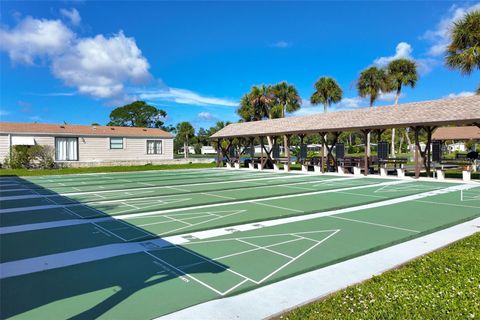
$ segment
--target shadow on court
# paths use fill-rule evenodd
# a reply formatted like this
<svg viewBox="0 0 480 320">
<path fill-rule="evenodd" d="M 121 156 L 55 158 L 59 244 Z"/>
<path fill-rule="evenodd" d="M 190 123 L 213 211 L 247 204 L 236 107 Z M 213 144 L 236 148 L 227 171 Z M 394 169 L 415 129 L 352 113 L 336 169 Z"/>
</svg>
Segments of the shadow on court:
<svg viewBox="0 0 480 320">
<path fill-rule="evenodd" d="M 132 305 L 131 314 L 144 314 L 150 318 L 155 316 L 168 307 L 179 303 L 179 297 L 172 293 L 182 283 L 189 283 L 194 288 L 190 302 L 200 301 L 208 295 L 218 296 L 214 291 L 210 291 L 187 274 L 191 272 L 198 277 L 226 272 L 229 267 L 184 247 L 166 243 L 164 247 L 148 246 L 149 241 L 161 239 L 147 231 L 123 221 L 118 225 L 116 220 L 98 210 L 82 204 L 74 214 L 59 208 L 40 210 L 0 213 L 1 227 L 27 227 L 22 231 L 0 234 L 0 259 L 2 263 L 6 262 L 23 264 L 19 260 L 69 252 L 112 244 L 143 245 L 137 242 L 145 243 L 145 250 L 140 249 L 135 253 L 129 252 L 108 258 L 96 257 L 92 261 L 1 279 L 0 315 L 1 319 L 17 316 L 30 311 L 37 317 L 45 318 L 94 319 L 101 317 L 133 295 L 145 295 L 145 305 Z M 46 225 L 36 230 L 29 230 L 27 225 L 81 219 L 86 221 L 101 217 L 105 218 L 103 234 L 93 234 L 87 229 L 83 230 L 79 226 L 84 227 L 90 223 L 50 228 Z M 192 271 L 183 271 L 181 265 L 197 265 Z M 36 184 L 35 188 L 49 194 L 53 193 L 49 190 Z M 48 312 L 34 309 L 49 305 Z M 149 294 L 147 288 L 153 288 L 155 295 Z M 9 179 L 23 183 L 20 177 Z M 47 257 L 44 262 L 47 266 L 52 258 Z M 162 288 L 154 287 L 162 283 Z M 156 252 L 163 252 L 157 257 Z"/>
</svg>

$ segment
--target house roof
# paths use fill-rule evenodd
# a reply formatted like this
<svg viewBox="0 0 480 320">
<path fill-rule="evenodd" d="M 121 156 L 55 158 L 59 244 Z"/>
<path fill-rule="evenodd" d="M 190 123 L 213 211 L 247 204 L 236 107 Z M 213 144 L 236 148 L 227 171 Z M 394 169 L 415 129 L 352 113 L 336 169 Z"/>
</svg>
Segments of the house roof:
<svg viewBox="0 0 480 320">
<path fill-rule="evenodd" d="M 443 127 L 436 129 L 432 136 L 432 140 L 472 140 L 470 139 L 476 140 L 480 140 L 480 128 L 476 126 L 465 126 L 463 127 Z"/>
<path fill-rule="evenodd" d="M 151 128 L 129 127 L 84 125 L 56 124 L 25 123 L 5 122 L 0 122 L 0 133 L 11 133 L 34 134 L 70 135 L 101 136 L 117 136 L 140 137 L 153 137 L 172 138 L 173 134 L 157 128 Z"/>
<path fill-rule="evenodd" d="M 211 136 L 211 138 L 222 138 L 249 137 L 274 135 L 343 131 L 352 131 L 364 129 L 383 129 L 397 127 L 422 126 L 442 126 L 454 124 L 460 125 L 465 124 L 480 123 L 480 96 L 464 97 L 407 103 L 396 106 L 389 106 L 359 109 L 355 110 L 323 113 L 305 116 L 290 117 L 277 119 L 239 123 L 230 124 Z"/>
</svg>

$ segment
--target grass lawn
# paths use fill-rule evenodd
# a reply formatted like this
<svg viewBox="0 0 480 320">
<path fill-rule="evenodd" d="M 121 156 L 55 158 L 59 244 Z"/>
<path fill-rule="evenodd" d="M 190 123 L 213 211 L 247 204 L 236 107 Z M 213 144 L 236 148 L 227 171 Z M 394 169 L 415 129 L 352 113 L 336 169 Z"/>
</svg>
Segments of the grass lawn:
<svg viewBox="0 0 480 320">
<path fill-rule="evenodd" d="M 150 165 L 124 166 L 102 166 L 96 167 L 74 168 L 48 169 L 0 169 L 0 176 L 31 176 L 52 175 L 71 174 L 92 173 L 115 172 L 145 171 L 148 170 L 160 170 L 183 169 L 214 168 L 217 164 L 213 163 L 200 163 L 178 164 Z"/>
<path fill-rule="evenodd" d="M 449 246 L 408 263 L 400 268 L 385 273 L 360 284 L 352 286 L 331 295 L 324 299 L 299 308 L 281 316 L 277 319 L 437 319 L 480 319 L 480 232 Z"/>
</svg>

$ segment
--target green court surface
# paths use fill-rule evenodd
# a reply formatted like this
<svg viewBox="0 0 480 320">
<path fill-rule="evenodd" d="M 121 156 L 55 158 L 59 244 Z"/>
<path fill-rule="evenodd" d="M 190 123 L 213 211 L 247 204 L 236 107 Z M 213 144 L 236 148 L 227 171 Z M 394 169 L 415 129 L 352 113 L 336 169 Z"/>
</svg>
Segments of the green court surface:
<svg viewBox="0 0 480 320">
<path fill-rule="evenodd" d="M 236 294 L 377 250 L 475 218 L 480 216 L 480 186 L 476 184 L 463 184 L 326 175 L 319 176 L 281 173 L 219 170 L 202 170 L 117 174 L 103 174 L 0 179 L 2 205 L 0 211 L 0 264 L 1 275 L 0 318 L 57 319 L 63 318 L 86 319 L 150 319 L 210 300 Z M 137 183 L 146 181 L 154 186 L 140 187 Z"/>
</svg>

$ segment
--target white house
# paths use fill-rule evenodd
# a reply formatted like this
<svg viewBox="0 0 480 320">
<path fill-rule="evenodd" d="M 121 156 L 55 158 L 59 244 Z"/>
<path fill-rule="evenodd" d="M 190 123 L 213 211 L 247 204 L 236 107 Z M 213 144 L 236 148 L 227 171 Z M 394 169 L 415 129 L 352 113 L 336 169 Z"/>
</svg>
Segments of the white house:
<svg viewBox="0 0 480 320">
<path fill-rule="evenodd" d="M 466 146 L 464 142 L 455 142 L 457 143 L 448 144 L 447 147 L 449 152 L 457 152 L 455 151 L 463 152 L 467 151 L 467 150 Z"/>
<path fill-rule="evenodd" d="M 10 147 L 14 145 L 49 145 L 55 150 L 55 161 L 64 165 L 73 166 L 106 165 L 131 164 L 161 163 L 173 159 L 173 135 L 163 130 L 154 128 L 99 126 L 93 125 L 89 126 L 83 125 L 24 123 L 0 122 L 0 160 L 2 164 L 10 151 Z"/>
<path fill-rule="evenodd" d="M 202 146 L 201 149 L 201 154 L 217 154 L 217 150 L 215 150 L 215 148 L 211 146 Z"/>
<path fill-rule="evenodd" d="M 192 146 L 188 146 L 188 153 L 191 154 L 195 154 L 196 152 L 195 153 L 195 148 Z M 178 153 L 180 154 L 184 154 L 184 148 L 183 146 L 179 148 Z"/>
</svg>

